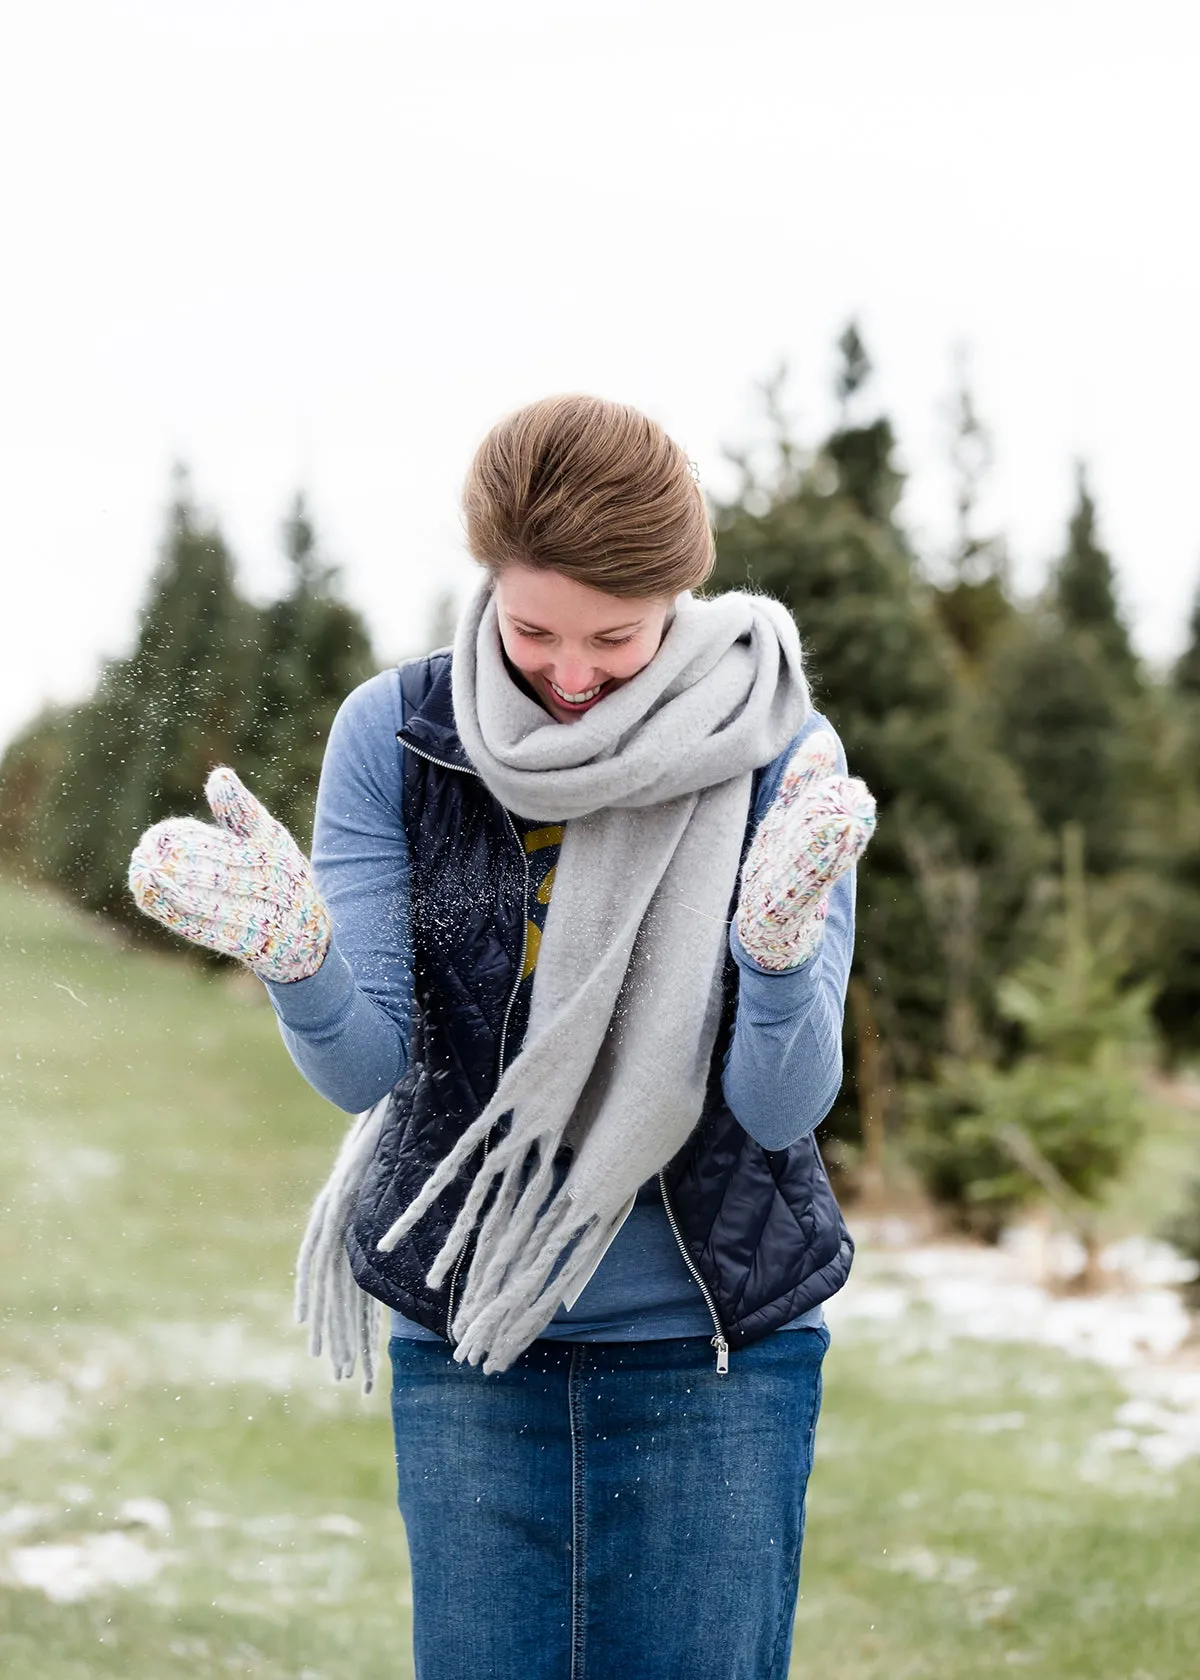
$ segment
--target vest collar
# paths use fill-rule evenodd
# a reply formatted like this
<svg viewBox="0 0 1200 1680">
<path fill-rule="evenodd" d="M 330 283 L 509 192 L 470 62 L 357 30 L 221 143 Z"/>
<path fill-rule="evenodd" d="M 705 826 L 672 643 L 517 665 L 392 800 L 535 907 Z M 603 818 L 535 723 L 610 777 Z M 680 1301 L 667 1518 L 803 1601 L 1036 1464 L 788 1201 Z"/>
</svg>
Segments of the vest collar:
<svg viewBox="0 0 1200 1680">
<path fill-rule="evenodd" d="M 460 741 L 454 719 L 451 682 L 451 656 L 449 650 L 430 656 L 429 664 L 431 680 L 423 698 L 414 710 L 405 716 L 403 725 L 397 733 L 398 740 L 452 768 L 470 772 L 474 770 Z"/>
</svg>

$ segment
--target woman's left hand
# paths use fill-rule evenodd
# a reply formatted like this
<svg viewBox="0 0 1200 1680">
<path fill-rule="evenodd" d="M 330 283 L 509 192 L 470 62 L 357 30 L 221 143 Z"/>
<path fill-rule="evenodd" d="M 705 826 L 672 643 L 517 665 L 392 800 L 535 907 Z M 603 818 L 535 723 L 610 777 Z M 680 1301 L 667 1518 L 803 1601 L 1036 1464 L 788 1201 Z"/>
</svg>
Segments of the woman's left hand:
<svg viewBox="0 0 1200 1680">
<path fill-rule="evenodd" d="M 759 826 L 746 857 L 735 922 L 743 948 L 761 968 L 779 971 L 792 968 L 808 960 L 820 945 L 831 886 L 859 860 L 873 832 L 876 818 L 875 800 L 861 780 L 836 774 L 835 742 L 827 730 L 818 729 L 798 747 L 786 769 L 778 793 Z"/>
</svg>

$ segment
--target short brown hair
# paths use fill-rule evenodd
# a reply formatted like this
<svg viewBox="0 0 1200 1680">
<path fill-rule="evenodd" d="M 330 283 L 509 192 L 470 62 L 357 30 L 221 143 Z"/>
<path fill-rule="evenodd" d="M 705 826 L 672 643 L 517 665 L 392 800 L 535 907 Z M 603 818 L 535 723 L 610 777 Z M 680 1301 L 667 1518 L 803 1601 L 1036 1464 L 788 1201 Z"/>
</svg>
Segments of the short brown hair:
<svg viewBox="0 0 1200 1680">
<path fill-rule="evenodd" d="M 619 597 L 670 597 L 704 583 L 715 562 L 713 536 L 703 496 L 686 455 L 661 427 L 631 406 L 582 395 L 563 395 L 536 401 L 501 420 L 483 440 L 468 471 L 463 496 L 468 548 L 476 560 L 495 573 L 512 564 L 557 571 L 582 584 Z"/>
</svg>

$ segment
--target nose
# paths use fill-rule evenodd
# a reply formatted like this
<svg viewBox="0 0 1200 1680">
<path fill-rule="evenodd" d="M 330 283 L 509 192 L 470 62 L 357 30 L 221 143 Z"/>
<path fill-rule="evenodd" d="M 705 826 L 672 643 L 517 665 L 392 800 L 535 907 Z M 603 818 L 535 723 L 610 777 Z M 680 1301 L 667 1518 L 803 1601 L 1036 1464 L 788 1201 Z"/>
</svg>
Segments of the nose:
<svg viewBox="0 0 1200 1680">
<path fill-rule="evenodd" d="M 579 694 L 598 684 L 599 678 L 594 667 L 579 658 L 557 660 L 550 674 L 554 683 L 566 694 Z"/>
</svg>

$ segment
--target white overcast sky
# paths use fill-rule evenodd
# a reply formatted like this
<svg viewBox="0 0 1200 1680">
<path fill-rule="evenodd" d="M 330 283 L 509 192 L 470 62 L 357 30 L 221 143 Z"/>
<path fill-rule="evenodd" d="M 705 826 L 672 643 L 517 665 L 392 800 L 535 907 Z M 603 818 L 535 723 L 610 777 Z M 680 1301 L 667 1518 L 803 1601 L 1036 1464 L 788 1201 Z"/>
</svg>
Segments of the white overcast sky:
<svg viewBox="0 0 1200 1680">
<path fill-rule="evenodd" d="M 200 500 L 220 517 L 250 591 L 264 597 L 281 581 L 276 527 L 295 486 L 308 487 L 326 545 L 385 657 L 419 643 L 435 591 L 465 579 L 455 495 L 474 443 L 501 412 L 552 390 L 587 389 L 642 405 L 688 446 L 710 488 L 728 483 L 721 449 L 755 431 L 754 383 L 786 357 L 802 429 L 811 437 L 830 417 L 831 343 L 849 313 L 860 316 L 912 477 L 904 513 L 920 542 L 935 550 L 950 526 L 944 417 L 954 345 L 969 345 L 977 398 L 998 449 L 987 513 L 1008 534 L 1022 584 L 1033 585 L 1060 541 L 1076 455 L 1088 458 L 1140 648 L 1159 661 L 1178 649 L 1200 566 L 1200 231 L 1200 9 L 1190 0 L 721 0 L 449 0 L 42 0 L 5 7 L 0 29 L 0 523 L 5 591 L 0 741 L 46 699 L 85 692 L 103 655 L 126 648 L 156 548 L 172 459 L 188 462 Z"/>
</svg>

